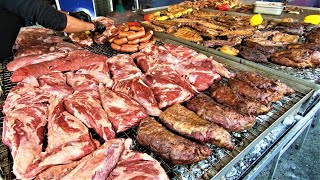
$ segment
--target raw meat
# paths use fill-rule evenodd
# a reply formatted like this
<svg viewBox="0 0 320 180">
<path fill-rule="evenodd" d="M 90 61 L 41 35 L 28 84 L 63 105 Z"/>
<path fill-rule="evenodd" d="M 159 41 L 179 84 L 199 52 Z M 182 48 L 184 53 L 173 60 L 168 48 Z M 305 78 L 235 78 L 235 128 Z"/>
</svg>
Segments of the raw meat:
<svg viewBox="0 0 320 180">
<path fill-rule="evenodd" d="M 176 103 L 180 103 L 185 101 L 191 98 L 196 91 L 194 90 L 190 84 L 181 78 L 179 74 L 168 66 L 157 66 L 157 68 L 155 68 L 150 72 L 147 73 L 144 78 L 144 81 L 152 90 L 158 103 L 160 109 L 164 108 Z"/>
<path fill-rule="evenodd" d="M 106 28 L 106 29 L 102 34 L 96 35 L 94 37 L 94 41 L 98 44 L 104 44 L 108 38 L 112 35 L 113 35 L 112 32 L 116 27 L 114 25 L 114 21 L 111 19 L 106 17 L 100 16 L 95 19 L 95 21 L 97 21 L 103 24 Z"/>
<path fill-rule="evenodd" d="M 52 166 L 57 165 L 70 163 L 79 159 L 94 151 L 97 148 L 89 133 L 89 131 L 85 125 L 78 119 L 65 111 L 62 100 L 55 97 L 50 99 L 49 111 L 48 124 L 48 146 L 45 152 L 40 155 L 32 164 L 28 166 L 27 172 L 25 175 L 26 178 L 34 178 L 37 174 L 46 169 Z"/>
<path fill-rule="evenodd" d="M 200 117 L 204 119 L 215 123 L 224 128 L 230 132 L 233 131 L 241 131 L 247 129 L 251 127 L 255 124 L 256 121 L 254 116 L 247 115 L 243 115 L 239 113 L 231 108 L 230 107 L 221 105 L 217 103 L 212 99 L 208 96 L 202 93 L 187 102 L 187 107 L 198 114 Z"/>
<path fill-rule="evenodd" d="M 231 135 L 223 128 L 213 123 L 211 123 L 200 118 L 198 115 L 179 104 L 175 104 L 164 111 L 159 116 L 161 120 L 168 128 L 181 134 L 187 137 L 192 138 L 202 143 L 211 143 L 216 145 L 220 147 L 224 147 L 230 150 L 234 148 L 234 146 L 231 140 Z"/>
<path fill-rule="evenodd" d="M 93 90 L 97 91 L 98 89 L 98 83 L 91 75 L 87 74 L 75 74 L 72 72 L 69 72 L 65 73 L 67 80 L 67 84 L 71 86 L 72 87 L 74 91 L 78 91 Z"/>
<path fill-rule="evenodd" d="M 113 80 L 110 77 L 109 70 L 108 66 L 106 62 L 98 62 L 93 64 L 81 67 L 76 73 L 77 74 L 88 74 L 94 77 L 94 78 L 98 83 L 102 83 L 106 85 L 109 88 L 111 88 L 113 84 Z"/>
<path fill-rule="evenodd" d="M 101 62 L 106 62 L 104 61 L 108 58 L 106 57 L 101 55 L 97 55 L 90 52 L 86 50 L 79 50 L 69 53 L 67 57 L 57 59 L 36 64 L 29 65 L 18 69 L 12 74 L 11 79 L 12 82 L 18 82 L 29 76 L 33 76 L 37 77 L 41 75 L 49 73 L 55 71 L 73 71 L 78 70 L 83 67 Z"/>
<path fill-rule="evenodd" d="M 12 88 L 9 93 L 3 106 L 3 113 L 7 115 L 10 111 L 24 107 L 31 107 L 32 105 L 45 103 L 48 102 L 49 98 L 51 98 L 44 94 L 42 90 L 37 87 L 33 86 L 32 84 L 21 82 L 22 83 L 18 83 L 16 87 Z M 36 82 L 36 80 L 34 77 L 33 80 L 34 78 Z"/>
<path fill-rule="evenodd" d="M 125 148 L 126 148 L 122 154 L 115 168 L 110 174 L 107 180 L 124 180 L 137 179 L 141 179 L 148 180 L 146 179 L 163 180 L 169 180 L 169 179 L 166 173 L 158 161 L 154 159 L 146 153 L 142 153 L 130 150 L 130 147 L 132 143 L 132 139 L 127 139 L 125 143 Z"/>
<path fill-rule="evenodd" d="M 145 108 L 148 114 L 154 116 L 159 116 L 159 115 L 161 111 L 158 106 L 157 102 L 151 89 L 139 78 L 134 78 L 136 79 L 124 80 L 115 83 L 112 89 L 113 91 L 118 92 L 122 92 L 128 95 L 135 100 L 141 105 Z"/>
<path fill-rule="evenodd" d="M 74 169 L 68 174 L 62 178 L 62 180 L 81 179 L 103 180 L 107 178 L 109 174 L 115 167 L 124 149 L 124 143 L 125 139 L 113 139 L 107 141 L 99 148 L 83 160 L 81 160 L 81 163 Z"/>
<path fill-rule="evenodd" d="M 94 129 L 96 133 L 100 135 L 100 137 L 106 141 L 114 138 L 115 137 L 115 133 L 112 128 L 112 126 L 108 119 L 106 112 L 102 109 L 99 92 L 97 91 L 88 90 L 88 91 L 75 92 L 74 94 L 66 98 L 64 102 L 65 107 L 69 113 L 70 113 L 82 121 L 87 127 L 92 128 Z"/>
<path fill-rule="evenodd" d="M 164 46 L 173 56 L 177 58 L 181 61 L 187 61 L 195 55 L 199 54 L 196 51 L 189 48 L 185 47 L 181 45 L 177 46 L 179 45 L 175 45 L 167 43 L 165 44 L 164 45 Z"/>
<path fill-rule="evenodd" d="M 141 120 L 148 116 L 143 107 L 138 103 L 127 95 L 123 93 L 119 92 L 114 92 L 105 87 L 104 85 L 100 84 L 99 89 L 102 105 L 108 116 L 109 121 L 111 122 L 116 132 L 122 132 L 132 127 L 133 126 L 138 125 Z"/>
<path fill-rule="evenodd" d="M 81 163 L 81 159 L 80 161 L 75 161 L 71 163 L 63 165 L 59 165 L 53 166 L 49 168 L 44 171 L 43 170 L 40 174 L 39 173 L 35 179 L 36 180 L 56 180 L 61 179 L 68 174 Z M 82 159 L 84 159 L 90 156 L 87 156 Z"/>
<path fill-rule="evenodd" d="M 93 43 L 93 41 L 91 37 L 84 32 L 80 32 L 76 33 L 71 33 L 70 32 L 69 37 L 71 40 L 73 42 L 81 47 L 91 46 Z"/>
<path fill-rule="evenodd" d="M 73 93 L 73 89 L 66 84 L 66 77 L 63 73 L 59 72 L 54 72 L 38 77 L 38 81 L 40 85 L 40 89 L 42 90 L 44 94 L 50 97 L 51 96 L 56 96 L 62 98 L 66 97 L 72 94 Z"/>
<path fill-rule="evenodd" d="M 138 143 L 148 148 L 156 154 L 160 156 L 164 159 L 173 163 L 174 164 L 191 164 L 200 161 L 209 157 L 210 153 L 210 149 L 207 147 L 196 143 L 173 133 L 168 130 L 153 118 L 149 117 L 141 121 L 139 126 L 136 138 L 137 138 Z"/>
<path fill-rule="evenodd" d="M 139 51 L 148 56 L 150 56 L 154 59 L 158 59 L 164 62 L 164 63 L 171 64 L 177 64 L 181 61 L 175 57 L 163 46 L 152 45 L 142 49 L 143 50 Z"/>
<path fill-rule="evenodd" d="M 122 80 L 132 79 L 134 78 L 141 77 L 142 74 L 140 70 L 135 64 L 133 60 L 129 55 L 123 54 L 119 54 L 108 59 L 107 62 L 109 66 L 109 68 L 111 72 L 113 81 L 116 82 Z"/>
<path fill-rule="evenodd" d="M 28 171 L 28 167 L 40 154 L 42 150 L 42 145 L 44 133 L 45 126 L 47 122 L 47 117 L 48 109 L 46 105 L 40 104 L 33 104 L 35 105 L 20 108 L 13 110 L 6 114 L 4 119 L 2 139 L 3 144 L 7 145 L 10 149 L 13 160 L 13 172 L 18 180 L 26 177 L 25 175 Z"/>
</svg>

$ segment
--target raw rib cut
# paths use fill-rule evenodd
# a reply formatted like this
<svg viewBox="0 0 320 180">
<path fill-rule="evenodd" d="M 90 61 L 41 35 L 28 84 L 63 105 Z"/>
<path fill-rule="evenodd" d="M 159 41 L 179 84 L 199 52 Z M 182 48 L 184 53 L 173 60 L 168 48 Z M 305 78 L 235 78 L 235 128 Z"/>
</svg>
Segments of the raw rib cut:
<svg viewBox="0 0 320 180">
<path fill-rule="evenodd" d="M 91 75 L 87 74 L 75 74 L 72 72 L 67 72 L 65 74 L 67 78 L 67 84 L 71 86 L 72 87 L 74 91 L 78 91 L 93 90 L 97 91 L 98 89 L 98 83 Z"/>
<path fill-rule="evenodd" d="M 115 83 L 112 89 L 113 91 L 118 92 L 122 92 L 128 95 L 135 100 L 141 105 L 145 108 L 148 114 L 154 116 L 159 116 L 159 115 L 161 111 L 158 106 L 157 102 L 151 89 L 139 78 L 138 78 L 133 79 L 120 81 Z"/>
<path fill-rule="evenodd" d="M 85 125 L 78 119 L 65 111 L 62 100 L 55 97 L 50 98 L 48 125 L 48 146 L 45 152 L 40 155 L 28 168 L 25 177 L 30 178 L 34 178 L 37 174 L 46 169 L 52 166 L 57 165 L 70 163 L 74 161 L 78 160 L 94 151 L 97 148 L 89 133 L 89 131 Z"/>
<path fill-rule="evenodd" d="M 66 97 L 72 94 L 73 93 L 73 89 L 66 84 L 66 77 L 63 73 L 59 72 L 54 72 L 38 77 L 38 81 L 40 85 L 40 89 L 42 90 L 45 95 L 50 96 L 56 96 L 62 98 Z"/>
<path fill-rule="evenodd" d="M 44 133 L 45 126 L 47 122 L 47 117 L 48 109 L 46 105 L 39 104 L 35 104 L 31 106 L 13 110 L 11 112 L 7 113 L 4 119 L 2 139 L 2 142 L 10 148 L 13 161 L 13 172 L 17 179 L 25 178 L 25 173 L 28 172 L 27 168 L 40 154 L 42 150 L 42 145 Z"/>
<path fill-rule="evenodd" d="M 127 139 L 125 143 L 126 148 L 122 154 L 115 168 L 110 174 L 107 180 L 124 180 L 137 179 L 141 179 L 148 180 L 146 179 L 161 180 L 169 180 L 169 179 L 166 173 L 158 161 L 152 158 L 152 157 L 145 153 L 135 152 L 137 151 L 132 151 L 129 146 L 133 143 L 131 139 Z"/>
<path fill-rule="evenodd" d="M 100 16 L 95 19 L 95 21 L 97 21 L 103 24 L 106 28 L 106 30 L 101 34 L 94 36 L 94 41 L 98 44 L 104 44 L 112 34 L 112 32 L 116 27 L 114 25 L 114 21 L 111 19 L 106 17 Z"/>
<path fill-rule="evenodd" d="M 86 157 L 81 162 L 76 168 L 72 170 L 69 174 L 62 178 L 62 180 L 81 179 L 103 180 L 107 178 L 110 172 L 113 170 L 117 163 L 124 149 L 124 143 L 125 139 L 111 139 L 113 140 L 106 141 L 102 146 L 92 153 Z"/>
<path fill-rule="evenodd" d="M 167 43 L 165 44 L 164 45 L 164 46 L 173 56 L 177 58 L 181 61 L 187 61 L 192 57 L 194 57 L 192 56 L 199 54 L 196 51 L 189 48 L 185 47 L 181 45 L 177 46 L 179 45 L 175 45 Z"/>
<path fill-rule="evenodd" d="M 134 78 L 141 77 L 142 74 L 140 69 L 136 66 L 133 60 L 129 55 L 123 54 L 119 54 L 108 59 L 107 61 L 109 68 L 111 72 L 113 81 L 116 82 L 122 80 L 132 79 Z"/>
<path fill-rule="evenodd" d="M 113 84 L 113 80 L 110 77 L 109 70 L 108 66 L 106 62 L 97 62 L 97 63 L 81 67 L 76 73 L 77 74 L 88 74 L 94 77 L 94 78 L 98 83 L 102 83 L 106 85 L 109 88 L 111 88 Z"/>
<path fill-rule="evenodd" d="M 68 174 L 81 163 L 81 161 L 90 156 L 86 156 L 81 160 L 77 161 L 67 164 L 63 165 L 59 165 L 53 166 L 49 168 L 37 175 L 38 176 L 34 179 L 37 180 L 56 180 L 61 179 Z"/>
<path fill-rule="evenodd" d="M 99 89 L 102 105 L 108 116 L 109 121 L 111 122 L 116 132 L 122 132 L 138 124 L 143 119 L 148 116 L 143 107 L 138 103 L 127 95 L 123 93 L 119 92 L 114 92 L 105 87 L 103 86 L 105 85 L 100 84 Z"/>
<path fill-rule="evenodd" d="M 108 119 L 108 117 L 106 113 L 102 108 L 99 92 L 98 91 L 94 91 L 90 90 L 92 91 L 86 91 L 76 92 L 72 95 L 66 98 L 64 102 L 65 107 L 69 113 L 70 113 L 82 121 L 87 127 L 92 128 L 94 129 L 96 133 L 100 135 L 100 137 L 106 141 L 115 138 L 115 133 L 112 128 L 112 126 Z"/>
<path fill-rule="evenodd" d="M 71 33 L 70 32 L 69 37 L 71 40 L 73 42 L 81 47 L 91 46 L 93 43 L 93 41 L 91 37 L 84 32 L 79 32 L 75 33 Z"/>
</svg>

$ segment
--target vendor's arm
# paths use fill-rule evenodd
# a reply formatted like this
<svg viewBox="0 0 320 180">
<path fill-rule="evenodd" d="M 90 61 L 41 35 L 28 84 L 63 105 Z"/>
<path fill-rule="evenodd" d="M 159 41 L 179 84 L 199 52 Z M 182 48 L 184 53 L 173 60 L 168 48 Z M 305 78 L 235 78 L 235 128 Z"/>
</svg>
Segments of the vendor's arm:
<svg viewBox="0 0 320 180">
<path fill-rule="evenodd" d="M 59 31 L 70 32 L 82 32 L 88 30 L 94 30 L 94 24 L 87 22 L 82 21 L 76 18 L 70 16 L 64 13 L 58 11 L 54 8 L 45 2 L 40 0 L 0 0 L 0 6 L 22 17 L 29 17 L 32 21 L 37 22 L 44 27 Z"/>
</svg>

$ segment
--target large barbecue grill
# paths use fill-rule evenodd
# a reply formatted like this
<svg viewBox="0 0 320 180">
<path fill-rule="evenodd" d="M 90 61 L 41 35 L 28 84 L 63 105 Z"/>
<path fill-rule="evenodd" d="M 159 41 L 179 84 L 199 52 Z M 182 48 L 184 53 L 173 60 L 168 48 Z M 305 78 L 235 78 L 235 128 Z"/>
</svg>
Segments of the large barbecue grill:
<svg viewBox="0 0 320 180">
<path fill-rule="evenodd" d="M 274 130 L 280 132 L 277 137 L 271 140 L 267 150 L 273 144 L 293 126 L 294 124 L 287 126 L 280 131 L 280 130 L 275 129 L 285 118 L 296 114 L 301 105 L 312 95 L 313 89 L 287 79 L 282 79 L 267 72 L 262 72 L 258 72 L 269 77 L 280 79 L 289 86 L 294 87 L 296 93 L 290 96 L 286 96 L 281 100 L 273 104 L 273 109 L 268 114 L 257 117 L 257 122 L 255 126 L 247 130 L 240 133 L 232 133 L 233 141 L 236 146 L 234 150 L 230 151 L 208 144 L 212 152 L 211 156 L 207 159 L 191 165 L 178 165 L 174 166 L 158 157 L 151 151 L 139 145 L 135 139 L 136 133 L 136 128 L 132 128 L 126 132 L 120 133 L 117 137 L 133 138 L 133 149 L 138 151 L 147 153 L 159 161 L 171 179 L 218 179 L 227 174 L 227 172 L 238 166 L 240 159 L 244 157 L 262 140 L 266 138 L 269 133 Z M 1 143 L 0 146 L 0 172 L 5 179 L 14 179 L 14 176 L 12 172 L 12 161 L 9 149 Z M 4 94 L 4 98 L 7 96 L 11 88 L 15 86 L 10 80 L 11 73 L 7 71 L 5 67 L 9 60 L 6 60 L 2 65 L 2 83 Z M 229 61 L 221 57 L 215 56 L 215 59 L 225 64 L 230 69 L 234 71 L 244 70 L 249 71 L 257 71 L 253 68 L 236 62 Z M 105 55 L 109 57 L 119 54 L 107 45 L 96 45 L 86 48 L 95 53 Z M 2 135 L 3 117 L 1 113 L 0 124 L 0 132 Z M 256 157 L 251 163 L 258 161 L 260 157 Z M 246 165 L 244 169 L 248 170 L 249 165 Z M 198 50 L 200 52 L 209 55 L 208 53 Z"/>
</svg>

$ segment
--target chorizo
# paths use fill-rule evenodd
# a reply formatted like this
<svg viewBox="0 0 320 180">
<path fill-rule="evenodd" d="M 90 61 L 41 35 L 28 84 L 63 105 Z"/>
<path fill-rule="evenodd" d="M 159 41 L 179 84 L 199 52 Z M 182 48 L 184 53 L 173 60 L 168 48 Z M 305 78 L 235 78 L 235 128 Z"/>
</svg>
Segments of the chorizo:
<svg viewBox="0 0 320 180">
<path fill-rule="evenodd" d="M 145 34 L 145 37 L 144 35 L 141 39 L 140 37 L 140 42 L 143 43 L 144 43 L 148 42 L 151 38 L 153 34 L 153 31 L 151 30 L 149 31 Z"/>
<path fill-rule="evenodd" d="M 155 37 L 151 37 L 153 38 L 148 42 L 144 43 L 140 43 L 139 47 L 139 51 L 140 50 L 146 47 L 147 46 L 152 45 L 156 42 L 156 38 Z"/>
<path fill-rule="evenodd" d="M 126 44 L 128 41 L 128 40 L 125 36 L 124 38 L 116 39 L 115 38 L 113 42 L 118 45 Z"/>
<path fill-rule="evenodd" d="M 120 51 L 125 52 L 137 52 L 139 49 L 139 45 L 131 45 L 125 44 L 121 46 Z"/>
<path fill-rule="evenodd" d="M 137 39 L 141 38 L 141 37 L 145 36 L 145 31 L 143 31 L 145 30 L 141 31 L 131 34 L 126 38 L 131 41 Z"/>
<path fill-rule="evenodd" d="M 140 39 L 134 39 L 136 40 L 128 41 L 129 46 L 130 45 L 135 44 L 138 44 L 140 41 Z"/>
<path fill-rule="evenodd" d="M 120 31 L 118 35 L 118 38 L 128 37 L 129 35 L 135 33 L 134 31 Z"/>
<path fill-rule="evenodd" d="M 111 43 L 112 43 L 116 37 L 112 37 L 108 40 L 110 44 Z"/>
<path fill-rule="evenodd" d="M 145 31 L 144 28 L 145 27 L 139 26 L 130 26 L 129 29 L 133 31 Z"/>
<path fill-rule="evenodd" d="M 111 43 L 111 48 L 117 51 L 120 51 L 121 47 L 121 46 L 114 43 Z"/>
</svg>

